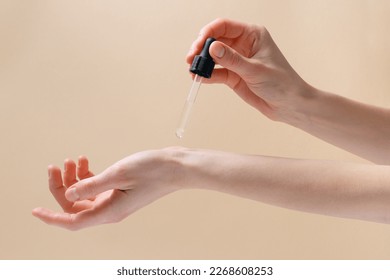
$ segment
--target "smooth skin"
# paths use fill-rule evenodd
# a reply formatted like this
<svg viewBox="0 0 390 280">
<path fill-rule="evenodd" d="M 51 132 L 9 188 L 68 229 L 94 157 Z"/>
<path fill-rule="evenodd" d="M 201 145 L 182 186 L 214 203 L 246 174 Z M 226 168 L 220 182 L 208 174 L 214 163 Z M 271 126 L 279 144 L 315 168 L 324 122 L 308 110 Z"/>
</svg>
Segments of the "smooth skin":
<svg viewBox="0 0 390 280">
<path fill-rule="evenodd" d="M 137 210 L 170 193 L 183 189 L 208 189 L 223 192 L 277 206 L 313 213 L 384 223 L 390 223 L 390 127 L 390 110 L 364 104 L 316 89 L 304 81 L 289 64 L 264 27 L 219 18 L 204 27 L 193 44 L 186 58 L 189 64 L 200 50 L 207 36 L 218 39 L 210 47 L 211 56 L 222 68 L 215 69 L 212 77 L 207 83 L 225 83 L 245 101 L 270 119 L 290 124 L 332 144 L 378 164 L 363 164 L 310 160 L 291 159 L 250 155 L 243 155 L 224 152 L 173 147 L 136 153 L 114 164 L 95 177 L 89 169 L 87 157 L 80 157 L 77 167 L 73 161 L 66 159 L 63 175 L 58 167 L 49 166 L 49 188 L 65 212 L 56 212 L 43 208 L 34 209 L 33 214 L 46 223 L 74 230 L 96 225 L 120 221 Z"/>
</svg>

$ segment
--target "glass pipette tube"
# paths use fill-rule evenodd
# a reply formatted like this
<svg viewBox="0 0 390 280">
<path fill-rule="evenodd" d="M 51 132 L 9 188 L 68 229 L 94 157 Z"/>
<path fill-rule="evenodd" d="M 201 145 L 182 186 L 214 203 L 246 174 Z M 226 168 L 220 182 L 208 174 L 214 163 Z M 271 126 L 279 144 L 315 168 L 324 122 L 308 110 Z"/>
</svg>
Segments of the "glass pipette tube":
<svg viewBox="0 0 390 280">
<path fill-rule="evenodd" d="M 196 74 L 193 81 L 191 88 L 186 100 L 182 113 L 179 125 L 176 131 L 176 136 L 181 139 L 184 135 L 185 129 L 187 125 L 191 111 L 196 99 L 198 91 L 200 87 L 202 80 L 202 76 Z"/>
</svg>

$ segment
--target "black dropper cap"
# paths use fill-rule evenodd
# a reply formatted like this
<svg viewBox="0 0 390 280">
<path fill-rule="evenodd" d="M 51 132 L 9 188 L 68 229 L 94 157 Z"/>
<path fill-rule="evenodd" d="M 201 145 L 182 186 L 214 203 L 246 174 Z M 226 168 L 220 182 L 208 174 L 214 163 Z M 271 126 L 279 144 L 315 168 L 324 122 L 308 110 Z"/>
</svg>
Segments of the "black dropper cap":
<svg viewBox="0 0 390 280">
<path fill-rule="evenodd" d="M 200 54 L 201 55 L 196 55 L 192 63 L 190 70 L 193 73 L 201 76 L 206 78 L 210 78 L 214 68 L 215 64 L 212 58 L 209 53 L 209 48 L 211 44 L 211 43 L 215 41 L 215 39 L 211 37 L 209 37 L 205 42 L 205 43 Z"/>
</svg>

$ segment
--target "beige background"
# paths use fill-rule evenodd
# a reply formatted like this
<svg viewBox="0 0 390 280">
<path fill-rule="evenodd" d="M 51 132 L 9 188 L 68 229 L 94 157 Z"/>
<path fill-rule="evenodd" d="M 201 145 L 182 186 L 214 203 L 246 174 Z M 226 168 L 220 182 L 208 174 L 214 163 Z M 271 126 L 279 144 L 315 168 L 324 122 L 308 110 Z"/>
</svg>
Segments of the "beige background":
<svg viewBox="0 0 390 280">
<path fill-rule="evenodd" d="M 223 150 L 241 153 L 364 162 L 358 158 L 287 125 L 271 122 L 245 104 L 227 87 L 220 85 L 202 85 L 188 130 L 183 140 L 178 140 L 174 133 L 182 107 L 191 83 L 184 57 L 201 27 L 217 17 L 226 17 L 267 26 L 277 43 L 296 70 L 311 84 L 348 97 L 382 106 L 390 106 L 390 16 L 390 1 L 284 1 L 266 0 L 236 1 L 229 0 L 209 1 L 30 1 L 0 0 L 0 127 L 1 131 L 0 162 L 0 211 L 1 215 L 0 258 L 9 259 L 273 259 L 390 259 L 390 226 L 302 213 L 286 210 L 223 194 L 205 191 L 188 191 L 172 194 L 139 211 L 119 224 L 101 226 L 77 232 L 70 232 L 45 225 L 31 216 L 31 209 L 39 205 L 60 210 L 47 190 L 47 164 L 62 165 L 64 159 L 84 154 L 90 157 L 92 169 L 97 172 L 129 154 L 142 150 L 175 145 Z"/>
</svg>

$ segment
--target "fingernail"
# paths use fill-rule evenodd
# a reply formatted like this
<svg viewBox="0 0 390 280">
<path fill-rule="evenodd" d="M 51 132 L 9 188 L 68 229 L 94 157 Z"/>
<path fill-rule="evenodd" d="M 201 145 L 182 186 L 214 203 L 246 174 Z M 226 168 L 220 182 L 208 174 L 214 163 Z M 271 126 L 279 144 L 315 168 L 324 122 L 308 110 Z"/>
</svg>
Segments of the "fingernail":
<svg viewBox="0 0 390 280">
<path fill-rule="evenodd" d="M 225 47 L 220 44 L 215 44 L 212 50 L 213 50 L 214 55 L 218 57 L 218 58 L 222 58 L 224 56 L 225 52 Z"/>
<path fill-rule="evenodd" d="M 74 202 L 78 200 L 79 200 L 79 196 L 77 192 L 76 188 L 73 188 L 69 189 L 66 193 L 66 198 L 70 201 Z"/>
</svg>

